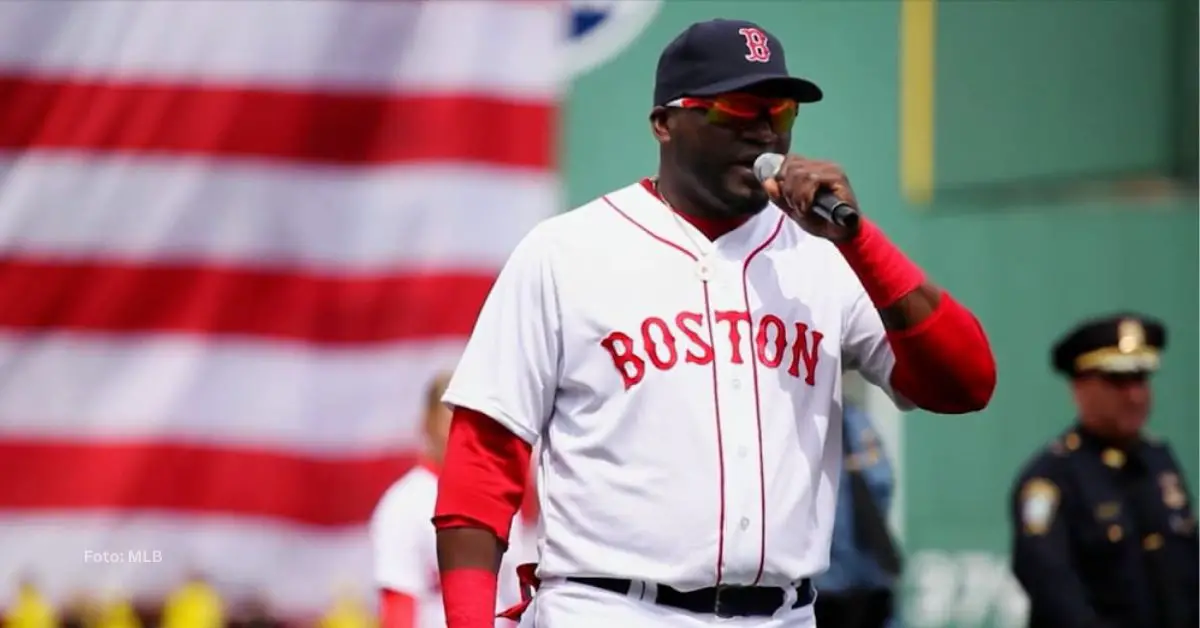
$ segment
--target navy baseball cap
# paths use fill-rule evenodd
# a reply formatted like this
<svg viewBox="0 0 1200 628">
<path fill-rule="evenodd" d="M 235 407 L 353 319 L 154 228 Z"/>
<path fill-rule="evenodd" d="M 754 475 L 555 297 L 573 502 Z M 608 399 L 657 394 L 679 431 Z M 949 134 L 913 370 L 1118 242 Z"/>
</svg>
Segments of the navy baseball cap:
<svg viewBox="0 0 1200 628">
<path fill-rule="evenodd" d="M 716 19 L 693 24 L 666 46 L 659 59 L 656 75 L 654 106 L 661 106 L 683 96 L 713 96 L 754 86 L 770 87 L 778 96 L 790 98 L 802 103 L 819 102 L 823 96 L 821 89 L 808 79 L 791 76 L 788 71 L 782 44 L 764 28 L 747 21 Z"/>
</svg>

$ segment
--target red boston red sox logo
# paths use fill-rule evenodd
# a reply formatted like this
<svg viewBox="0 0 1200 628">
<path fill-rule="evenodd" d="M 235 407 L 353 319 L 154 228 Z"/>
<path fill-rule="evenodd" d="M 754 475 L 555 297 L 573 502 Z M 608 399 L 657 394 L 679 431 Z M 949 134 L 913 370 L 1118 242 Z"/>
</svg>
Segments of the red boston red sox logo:
<svg viewBox="0 0 1200 628">
<path fill-rule="evenodd" d="M 750 28 L 748 27 L 739 29 L 739 33 L 745 38 L 745 42 L 749 52 L 745 57 L 748 61 L 764 63 L 769 62 L 771 54 L 768 44 L 768 38 L 764 32 L 756 28 Z"/>
<path fill-rule="evenodd" d="M 666 319 L 655 316 L 647 317 L 634 335 L 614 330 L 599 342 L 609 354 L 627 390 L 642 381 L 649 365 L 660 371 L 667 371 L 682 363 L 701 366 L 710 364 L 715 359 L 714 343 L 728 342 L 730 347 L 730 362 L 737 365 L 753 359 L 767 368 L 786 369 L 787 374 L 815 386 L 820 344 L 824 335 L 804 322 L 786 324 L 778 315 L 764 314 L 755 326 L 747 311 L 730 311 L 716 311 L 710 323 L 702 313 L 684 311 Z M 749 356 L 744 355 L 744 332 L 749 340 Z"/>
</svg>

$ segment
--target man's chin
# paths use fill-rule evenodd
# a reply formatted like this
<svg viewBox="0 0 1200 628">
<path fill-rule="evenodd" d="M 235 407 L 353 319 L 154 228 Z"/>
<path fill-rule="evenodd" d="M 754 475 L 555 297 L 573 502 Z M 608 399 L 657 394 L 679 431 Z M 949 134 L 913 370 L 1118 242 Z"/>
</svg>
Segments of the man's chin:
<svg viewBox="0 0 1200 628">
<path fill-rule="evenodd" d="M 728 203 L 731 213 L 740 216 L 752 216 L 762 211 L 767 205 L 769 200 L 766 194 L 761 190 L 751 190 L 735 195 L 731 195 L 730 202 Z"/>
<path fill-rule="evenodd" d="M 1145 428 L 1147 421 L 1147 417 L 1130 417 L 1121 422 L 1120 429 L 1128 435 L 1131 436 L 1135 436 L 1141 433 Z"/>
<path fill-rule="evenodd" d="M 748 181 L 740 176 L 727 183 L 720 191 L 721 198 L 731 214 L 739 216 L 755 215 L 765 207 L 769 199 L 759 183 L 755 180 Z"/>
</svg>

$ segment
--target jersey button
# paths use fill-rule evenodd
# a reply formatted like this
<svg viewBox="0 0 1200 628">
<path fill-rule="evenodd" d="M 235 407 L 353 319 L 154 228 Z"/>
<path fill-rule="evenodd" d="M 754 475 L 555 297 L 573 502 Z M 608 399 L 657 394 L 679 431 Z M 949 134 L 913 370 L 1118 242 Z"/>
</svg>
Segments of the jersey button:
<svg viewBox="0 0 1200 628">
<path fill-rule="evenodd" d="M 696 274 L 699 279 L 706 282 L 711 278 L 712 273 L 710 265 L 705 260 L 698 263 L 696 270 Z"/>
<path fill-rule="evenodd" d="M 745 447 L 739 447 L 738 452 L 739 457 L 744 458 L 748 455 L 748 449 Z"/>
<path fill-rule="evenodd" d="M 742 530 L 747 530 L 750 524 L 750 519 L 743 517 L 740 522 L 740 526 Z"/>
<path fill-rule="evenodd" d="M 733 380 L 732 381 L 732 387 L 736 390 L 740 390 L 742 385 L 740 379 L 735 379 Z"/>
</svg>

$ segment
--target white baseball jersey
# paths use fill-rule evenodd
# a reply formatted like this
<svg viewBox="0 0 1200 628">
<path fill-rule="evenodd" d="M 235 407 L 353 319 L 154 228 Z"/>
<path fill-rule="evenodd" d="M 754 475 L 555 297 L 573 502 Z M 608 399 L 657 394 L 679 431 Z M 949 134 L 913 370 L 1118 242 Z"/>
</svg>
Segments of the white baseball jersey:
<svg viewBox="0 0 1200 628">
<path fill-rule="evenodd" d="M 543 527 L 539 575 L 544 579 L 573 576 L 608 576 L 660 583 L 687 590 L 720 584 L 786 586 L 827 568 L 840 469 L 842 369 L 855 368 L 886 391 L 894 360 L 879 315 L 847 263 L 831 243 L 809 235 L 773 205 L 713 243 L 664 205 L 642 181 L 539 224 L 517 246 L 495 283 L 443 400 L 483 412 L 531 444 L 542 436 L 539 483 Z"/>
<path fill-rule="evenodd" d="M 418 614 L 416 628 L 442 628 L 446 626 L 436 554 L 436 532 L 431 522 L 435 507 L 437 492 L 437 474 L 428 466 L 418 466 L 388 488 L 371 517 L 370 528 L 375 564 L 375 578 L 378 586 L 411 596 L 416 601 Z M 517 564 L 536 561 L 534 531 L 519 516 L 514 519 L 509 548 L 504 557 L 499 573 L 497 610 L 503 610 L 519 602 L 521 598 L 515 570 Z M 512 628 L 513 622 L 497 619 L 496 628 Z"/>
</svg>

